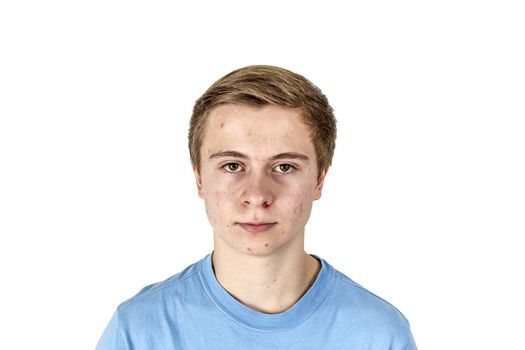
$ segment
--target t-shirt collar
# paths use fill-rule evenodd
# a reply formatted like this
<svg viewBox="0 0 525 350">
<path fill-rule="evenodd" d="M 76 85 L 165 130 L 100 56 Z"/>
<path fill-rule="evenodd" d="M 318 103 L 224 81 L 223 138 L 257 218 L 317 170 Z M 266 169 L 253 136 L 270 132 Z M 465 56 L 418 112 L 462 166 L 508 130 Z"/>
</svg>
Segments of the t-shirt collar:
<svg viewBox="0 0 525 350">
<path fill-rule="evenodd" d="M 321 268 L 317 276 L 315 281 L 305 294 L 291 307 L 283 312 L 275 314 L 268 314 L 256 311 L 246 306 L 237 300 L 232 296 L 220 285 L 215 276 L 212 265 L 212 252 L 199 262 L 199 272 L 204 287 L 211 298 L 218 307 L 230 317 L 236 321 L 248 327 L 260 330 L 281 330 L 290 329 L 295 327 L 304 321 L 319 307 L 326 297 L 330 289 L 334 276 L 334 269 L 324 260 L 315 255 L 311 255 L 321 262 Z"/>
</svg>

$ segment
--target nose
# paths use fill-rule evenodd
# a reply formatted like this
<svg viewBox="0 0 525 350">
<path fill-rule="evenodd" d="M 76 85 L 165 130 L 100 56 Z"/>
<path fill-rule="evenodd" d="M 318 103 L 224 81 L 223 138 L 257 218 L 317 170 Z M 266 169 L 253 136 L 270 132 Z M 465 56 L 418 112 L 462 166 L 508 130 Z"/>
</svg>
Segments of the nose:
<svg viewBox="0 0 525 350">
<path fill-rule="evenodd" d="M 247 176 L 245 184 L 244 184 L 241 196 L 241 202 L 244 206 L 249 207 L 261 207 L 265 208 L 270 206 L 273 202 L 273 197 L 271 181 L 266 174 L 252 174 L 251 176 Z"/>
</svg>

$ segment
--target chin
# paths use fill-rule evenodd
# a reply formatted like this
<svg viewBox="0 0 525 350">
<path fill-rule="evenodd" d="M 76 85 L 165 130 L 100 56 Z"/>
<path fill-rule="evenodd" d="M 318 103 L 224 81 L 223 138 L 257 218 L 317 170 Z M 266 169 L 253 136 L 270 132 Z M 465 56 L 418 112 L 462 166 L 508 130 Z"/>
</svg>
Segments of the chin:
<svg viewBox="0 0 525 350">
<path fill-rule="evenodd" d="M 266 257 L 275 254 L 275 251 L 271 250 L 263 249 L 252 249 L 250 250 L 246 249 L 243 253 L 248 256 L 257 257 Z"/>
</svg>

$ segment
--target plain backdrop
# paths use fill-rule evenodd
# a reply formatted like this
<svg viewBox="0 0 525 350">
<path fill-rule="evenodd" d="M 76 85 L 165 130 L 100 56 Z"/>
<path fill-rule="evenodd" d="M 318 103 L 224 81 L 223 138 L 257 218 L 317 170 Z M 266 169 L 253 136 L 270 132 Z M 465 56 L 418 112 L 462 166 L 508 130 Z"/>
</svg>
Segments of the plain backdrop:
<svg viewBox="0 0 525 350">
<path fill-rule="evenodd" d="M 358 2 L 264 1 L 21 1 L 1 1 L 0 11 L 0 349 L 93 349 L 117 305 L 147 285 L 169 277 L 212 251 L 212 232 L 194 184 L 187 148 L 187 129 L 193 103 L 213 81 L 234 69 L 251 64 L 279 65 L 306 76 L 326 93 L 338 117 L 338 139 L 333 165 L 327 177 L 322 199 L 316 202 L 306 232 L 306 251 L 326 258 L 332 265 L 400 309 L 410 321 L 419 349 L 525 349 L 524 301 L 525 167 L 525 25 L 522 1 L 362 1 Z"/>
</svg>

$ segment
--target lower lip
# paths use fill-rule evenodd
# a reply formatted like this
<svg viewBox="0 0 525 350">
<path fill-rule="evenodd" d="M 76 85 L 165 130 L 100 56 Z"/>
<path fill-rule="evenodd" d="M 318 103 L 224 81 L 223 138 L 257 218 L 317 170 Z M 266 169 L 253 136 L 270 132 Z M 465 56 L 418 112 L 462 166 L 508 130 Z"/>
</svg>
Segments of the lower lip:
<svg viewBox="0 0 525 350">
<path fill-rule="evenodd" d="M 246 230 L 253 233 L 258 233 L 263 232 L 269 230 L 274 227 L 275 223 L 270 223 L 268 224 L 255 225 L 251 224 L 240 224 L 240 226 L 241 226 Z"/>
</svg>

